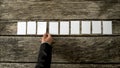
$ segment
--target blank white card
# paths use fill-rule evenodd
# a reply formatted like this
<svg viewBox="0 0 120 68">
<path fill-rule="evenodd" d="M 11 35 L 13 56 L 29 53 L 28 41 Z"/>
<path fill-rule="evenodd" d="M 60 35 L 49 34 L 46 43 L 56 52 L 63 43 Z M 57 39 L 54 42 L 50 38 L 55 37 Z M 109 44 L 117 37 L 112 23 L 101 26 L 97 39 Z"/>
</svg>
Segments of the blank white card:
<svg viewBox="0 0 120 68">
<path fill-rule="evenodd" d="M 69 21 L 60 21 L 60 34 L 63 35 L 68 35 L 69 33 Z"/>
<path fill-rule="evenodd" d="M 17 25 L 17 34 L 20 35 L 25 35 L 26 33 L 26 22 L 18 22 Z"/>
<path fill-rule="evenodd" d="M 27 24 L 27 34 L 36 34 L 36 21 L 28 21 Z"/>
<path fill-rule="evenodd" d="M 80 33 L 85 34 L 90 34 L 91 32 L 91 28 L 90 21 L 82 21 L 82 32 Z"/>
<path fill-rule="evenodd" d="M 95 34 L 101 34 L 101 21 L 92 21 L 92 33 Z"/>
<path fill-rule="evenodd" d="M 47 27 L 47 22 L 37 22 L 37 33 L 38 35 L 42 35 L 46 33 Z"/>
<path fill-rule="evenodd" d="M 58 34 L 58 22 L 49 22 L 49 33 L 52 34 Z"/>
<path fill-rule="evenodd" d="M 112 21 L 103 21 L 103 34 L 112 34 Z"/>
<path fill-rule="evenodd" d="M 80 34 L 80 21 L 71 21 L 71 34 Z"/>
</svg>

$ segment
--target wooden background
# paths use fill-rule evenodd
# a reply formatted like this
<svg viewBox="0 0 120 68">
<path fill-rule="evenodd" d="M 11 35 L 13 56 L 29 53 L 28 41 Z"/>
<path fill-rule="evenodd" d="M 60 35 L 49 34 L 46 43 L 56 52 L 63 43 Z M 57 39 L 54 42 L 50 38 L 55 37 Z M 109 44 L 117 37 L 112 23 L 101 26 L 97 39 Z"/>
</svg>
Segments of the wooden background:
<svg viewBox="0 0 120 68">
<path fill-rule="evenodd" d="M 16 35 L 17 29 L 17 21 L 40 20 L 46 19 L 51 20 L 55 19 L 60 20 L 78 19 L 83 20 L 81 19 L 88 20 L 109 20 L 113 21 L 113 35 L 107 36 L 99 36 L 101 35 L 93 36 L 88 36 L 84 35 L 79 37 L 54 37 L 53 51 L 51 68 L 102 68 L 119 68 L 120 66 L 120 15 L 120 0 L 0 0 L 0 68 L 34 68 L 36 63 L 39 49 L 40 45 L 40 41 L 39 43 L 40 37 L 38 36 L 18 36 Z"/>
</svg>

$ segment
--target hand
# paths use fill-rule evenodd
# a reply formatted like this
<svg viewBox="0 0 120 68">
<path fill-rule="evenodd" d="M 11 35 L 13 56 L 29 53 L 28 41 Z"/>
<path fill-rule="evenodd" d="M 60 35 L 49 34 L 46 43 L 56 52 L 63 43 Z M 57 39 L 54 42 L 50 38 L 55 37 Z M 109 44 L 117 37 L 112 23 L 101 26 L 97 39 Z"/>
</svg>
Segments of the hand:
<svg viewBox="0 0 120 68">
<path fill-rule="evenodd" d="M 53 40 L 51 35 L 47 33 L 45 34 L 44 34 L 41 40 L 42 43 L 47 43 L 51 45 Z"/>
</svg>

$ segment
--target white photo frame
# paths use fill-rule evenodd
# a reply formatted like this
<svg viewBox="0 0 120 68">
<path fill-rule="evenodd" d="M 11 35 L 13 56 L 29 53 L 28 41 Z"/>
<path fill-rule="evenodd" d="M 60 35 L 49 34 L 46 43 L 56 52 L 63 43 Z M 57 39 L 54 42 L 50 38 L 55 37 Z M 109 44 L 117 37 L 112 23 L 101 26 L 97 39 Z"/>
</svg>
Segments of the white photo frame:
<svg viewBox="0 0 120 68">
<path fill-rule="evenodd" d="M 112 34 L 112 21 L 103 21 L 103 34 Z"/>
<path fill-rule="evenodd" d="M 49 33 L 54 35 L 58 35 L 58 29 L 59 31 L 58 26 L 58 22 L 51 22 L 53 21 L 49 22 Z"/>
<path fill-rule="evenodd" d="M 83 34 L 91 34 L 91 21 L 81 21 L 81 27 L 82 25 L 81 32 Z"/>
<path fill-rule="evenodd" d="M 22 21 L 18 21 L 17 24 L 17 35 L 26 35 L 26 22 Z"/>
<path fill-rule="evenodd" d="M 92 21 L 92 34 L 101 34 L 102 30 L 101 32 L 101 21 Z"/>
<path fill-rule="evenodd" d="M 69 21 L 60 21 L 60 35 L 69 35 Z"/>
<path fill-rule="evenodd" d="M 47 22 L 39 22 L 41 21 L 37 22 L 37 35 L 42 35 L 46 33 L 47 27 Z"/>
<path fill-rule="evenodd" d="M 80 33 L 80 21 L 71 21 L 71 35 L 79 35 Z"/>
<path fill-rule="evenodd" d="M 28 36 L 30 34 L 36 34 L 36 21 L 28 21 L 27 24 L 27 32 Z"/>
</svg>

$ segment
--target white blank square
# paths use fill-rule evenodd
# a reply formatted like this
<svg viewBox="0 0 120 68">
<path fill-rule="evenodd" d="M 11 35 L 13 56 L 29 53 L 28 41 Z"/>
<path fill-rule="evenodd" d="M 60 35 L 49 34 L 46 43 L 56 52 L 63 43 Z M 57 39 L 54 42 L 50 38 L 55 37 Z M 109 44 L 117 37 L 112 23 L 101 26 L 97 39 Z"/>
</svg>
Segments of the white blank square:
<svg viewBox="0 0 120 68">
<path fill-rule="evenodd" d="M 101 21 L 92 21 L 92 33 L 95 34 L 101 34 Z"/>
<path fill-rule="evenodd" d="M 103 34 L 112 34 L 112 21 L 103 21 Z"/>
<path fill-rule="evenodd" d="M 27 34 L 36 34 L 36 22 L 34 21 L 28 21 L 27 24 Z"/>
<path fill-rule="evenodd" d="M 69 33 L 69 21 L 60 21 L 60 34 L 63 35 L 68 35 Z"/>
<path fill-rule="evenodd" d="M 82 32 L 80 33 L 85 34 L 90 34 L 91 32 L 91 28 L 90 21 L 82 21 Z"/>
<path fill-rule="evenodd" d="M 20 35 L 26 35 L 26 22 L 18 22 L 17 25 L 17 34 Z"/>
<path fill-rule="evenodd" d="M 80 34 L 80 21 L 71 21 L 71 34 Z"/>
<path fill-rule="evenodd" d="M 37 34 L 40 35 L 45 34 L 47 29 L 47 22 L 37 22 Z"/>
<path fill-rule="evenodd" d="M 52 34 L 58 34 L 58 22 L 49 22 L 49 33 Z"/>
</svg>

